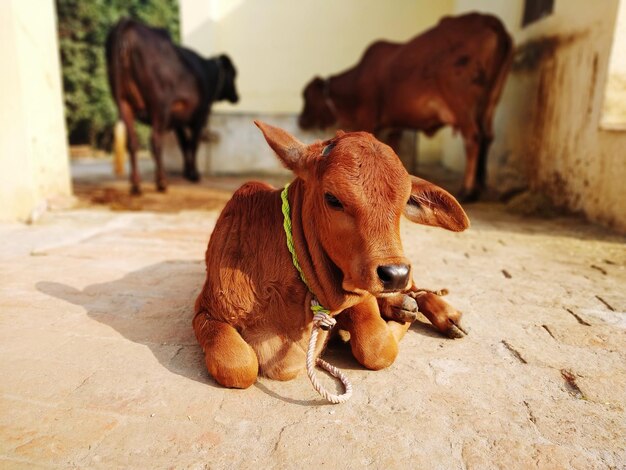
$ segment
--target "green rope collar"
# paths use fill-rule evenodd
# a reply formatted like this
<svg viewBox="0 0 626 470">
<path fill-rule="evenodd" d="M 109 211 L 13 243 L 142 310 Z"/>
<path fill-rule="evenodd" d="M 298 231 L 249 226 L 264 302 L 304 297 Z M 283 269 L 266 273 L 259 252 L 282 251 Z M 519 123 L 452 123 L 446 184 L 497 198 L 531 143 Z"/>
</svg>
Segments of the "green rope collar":
<svg viewBox="0 0 626 470">
<path fill-rule="evenodd" d="M 315 313 L 325 313 L 329 315 L 330 311 L 319 304 L 306 279 L 303 271 L 299 263 L 295 249 L 292 232 L 291 213 L 288 198 L 288 192 L 289 184 L 287 184 L 281 192 L 282 206 L 282 210 L 284 217 L 283 225 L 286 236 L 286 241 L 288 249 L 292 256 L 292 263 L 299 273 L 301 279 L 313 296 L 313 300 L 311 304 L 311 310 Z"/>
</svg>

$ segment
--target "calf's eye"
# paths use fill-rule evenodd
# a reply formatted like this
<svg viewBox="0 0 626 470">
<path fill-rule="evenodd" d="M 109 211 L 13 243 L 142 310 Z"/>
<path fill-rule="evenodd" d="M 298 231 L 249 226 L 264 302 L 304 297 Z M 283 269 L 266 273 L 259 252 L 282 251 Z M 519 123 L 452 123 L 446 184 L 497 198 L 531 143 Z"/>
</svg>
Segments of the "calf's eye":
<svg viewBox="0 0 626 470">
<path fill-rule="evenodd" d="M 332 194 L 328 192 L 324 194 L 324 198 L 329 207 L 336 210 L 343 210 L 343 206 L 341 202 Z"/>
<path fill-rule="evenodd" d="M 333 142 L 331 142 L 322 149 L 322 153 L 320 154 L 324 157 L 327 157 L 331 152 L 334 147 L 335 147 L 335 143 Z"/>
</svg>

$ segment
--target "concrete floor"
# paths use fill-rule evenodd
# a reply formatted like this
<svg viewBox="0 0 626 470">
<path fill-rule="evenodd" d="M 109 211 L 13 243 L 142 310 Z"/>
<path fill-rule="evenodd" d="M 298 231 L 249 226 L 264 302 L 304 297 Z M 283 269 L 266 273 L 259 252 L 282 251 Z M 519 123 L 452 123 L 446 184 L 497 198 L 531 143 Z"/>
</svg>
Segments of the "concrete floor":
<svg viewBox="0 0 626 470">
<path fill-rule="evenodd" d="M 344 405 L 327 405 L 316 395 L 305 374 L 286 384 L 262 378 L 246 391 L 222 389 L 208 375 L 191 328 L 192 306 L 204 278 L 203 253 L 220 208 L 230 189 L 227 183 L 219 190 L 192 189 L 194 197 L 207 200 L 187 211 L 127 211 L 123 203 L 106 210 L 88 199 L 89 190 L 83 187 L 83 208 L 46 213 L 35 225 L 0 224 L 0 468 L 6 468 L 355 468 L 469 469 L 496 468 L 626 468 L 626 240 L 573 218 L 532 219 L 509 215 L 501 205 L 481 203 L 468 208 L 473 228 L 461 234 L 403 223 L 404 246 L 416 269 L 416 279 L 425 287 L 450 289 L 449 301 L 463 312 L 470 335 L 458 341 L 441 338 L 423 321 L 414 325 L 403 341 L 397 362 L 387 370 L 374 372 L 362 369 L 341 346 L 329 350 L 325 357 L 348 375 L 354 385 L 354 397 Z M 184 191 L 174 185 L 168 196 L 148 192 L 143 198 L 155 207 L 169 204 Z M 126 183 L 112 183 L 101 204 L 111 195 L 127 191 Z"/>
</svg>

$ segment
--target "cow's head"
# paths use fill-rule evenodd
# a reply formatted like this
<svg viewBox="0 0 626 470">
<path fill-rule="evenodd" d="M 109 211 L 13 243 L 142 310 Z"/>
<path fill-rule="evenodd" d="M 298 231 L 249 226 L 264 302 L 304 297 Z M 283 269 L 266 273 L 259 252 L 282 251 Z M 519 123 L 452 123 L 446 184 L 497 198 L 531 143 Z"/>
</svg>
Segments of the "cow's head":
<svg viewBox="0 0 626 470">
<path fill-rule="evenodd" d="M 226 100 L 233 104 L 238 102 L 239 98 L 235 83 L 237 72 L 231 59 L 227 55 L 223 54 L 218 57 L 218 64 L 220 68 L 222 76 L 222 86 L 216 99 L 217 101 Z"/>
<path fill-rule="evenodd" d="M 299 117 L 298 121 L 300 128 L 304 130 L 317 129 L 324 129 L 335 124 L 337 119 L 329 104 L 328 98 L 325 94 L 326 81 L 319 77 L 315 77 L 312 81 L 308 83 L 303 92 L 304 103 L 304 107 Z"/>
<path fill-rule="evenodd" d="M 316 229 L 319 244 L 341 273 L 342 288 L 347 292 L 361 294 L 366 292 L 380 296 L 405 290 L 411 285 L 411 265 L 404 255 L 400 237 L 400 219 L 402 214 L 415 223 L 440 227 L 453 231 L 463 231 L 470 225 L 467 216 L 455 198 L 443 189 L 425 180 L 409 175 L 392 149 L 365 132 L 345 133 L 340 130 L 332 140 L 304 145 L 284 130 L 256 121 L 255 122 L 284 165 L 304 181 L 304 192 L 302 204 L 302 217 L 311 219 Z"/>
</svg>

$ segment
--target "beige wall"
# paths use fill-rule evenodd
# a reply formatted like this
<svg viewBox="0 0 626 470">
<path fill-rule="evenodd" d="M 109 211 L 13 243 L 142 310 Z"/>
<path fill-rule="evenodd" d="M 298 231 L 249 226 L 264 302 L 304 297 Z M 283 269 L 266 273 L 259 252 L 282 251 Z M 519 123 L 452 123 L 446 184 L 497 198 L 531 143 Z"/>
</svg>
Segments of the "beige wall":
<svg viewBox="0 0 626 470">
<path fill-rule="evenodd" d="M 0 220 L 28 220 L 34 210 L 40 209 L 50 198 L 70 194 L 69 166 L 62 103 L 62 94 L 54 6 L 53 0 L 2 0 L 0 4 L 0 62 L 3 70 L 0 76 L 0 103 L 2 107 L 0 114 Z"/>
<path fill-rule="evenodd" d="M 517 48 L 516 60 L 496 114 L 496 139 L 489 156 L 489 184 L 500 190 L 525 184 L 548 195 L 554 203 L 573 211 L 581 211 L 591 219 L 626 232 L 626 133 L 606 131 L 600 128 L 603 98 L 607 80 L 607 72 L 619 0 L 591 2 L 584 0 L 556 0 L 554 14 L 522 29 L 520 25 L 524 0 L 501 2 L 490 0 L 458 0 L 457 12 L 475 9 L 499 14 L 513 35 Z M 464 164 L 464 156 L 458 142 L 448 137 L 444 146 L 444 161 L 450 166 L 461 168 Z"/>
<path fill-rule="evenodd" d="M 327 0 L 305 1 L 281 0 L 181 0 L 181 39 L 184 44 L 207 56 L 226 52 L 232 57 L 238 70 L 237 86 L 242 100 L 237 105 L 217 104 L 209 127 L 221 136 L 219 143 L 201 145 L 199 152 L 200 171 L 212 174 L 257 173 L 274 173 L 284 171 L 252 123 L 253 118 L 262 119 L 289 129 L 305 142 L 327 137 L 329 133 L 301 132 L 296 125 L 296 117 L 303 105 L 301 94 L 304 87 L 315 75 L 325 76 L 342 71 L 354 65 L 371 42 L 381 38 L 404 41 L 435 24 L 441 16 L 451 12 L 454 0 L 395 0 L 391 3 L 377 0 Z M 440 159 L 441 137 L 431 139 L 419 136 L 419 163 Z M 182 160 L 171 135 L 166 144 L 166 165 L 171 169 L 180 170 Z M 414 141 L 412 135 L 406 135 L 407 159 L 413 154 L 409 147 Z"/>
<path fill-rule="evenodd" d="M 306 83 L 315 75 L 324 76 L 341 71 L 355 64 L 367 46 L 375 40 L 383 38 L 404 41 L 437 22 L 441 16 L 451 11 L 453 0 L 395 0 L 391 2 L 376 0 L 327 0 L 305 1 L 280 0 L 181 0 L 181 34 L 183 43 L 206 55 L 227 52 L 233 59 L 239 71 L 237 83 L 242 99 L 236 107 L 224 105 L 220 108 L 235 112 L 298 113 L 302 107 L 301 93 Z"/>
</svg>

